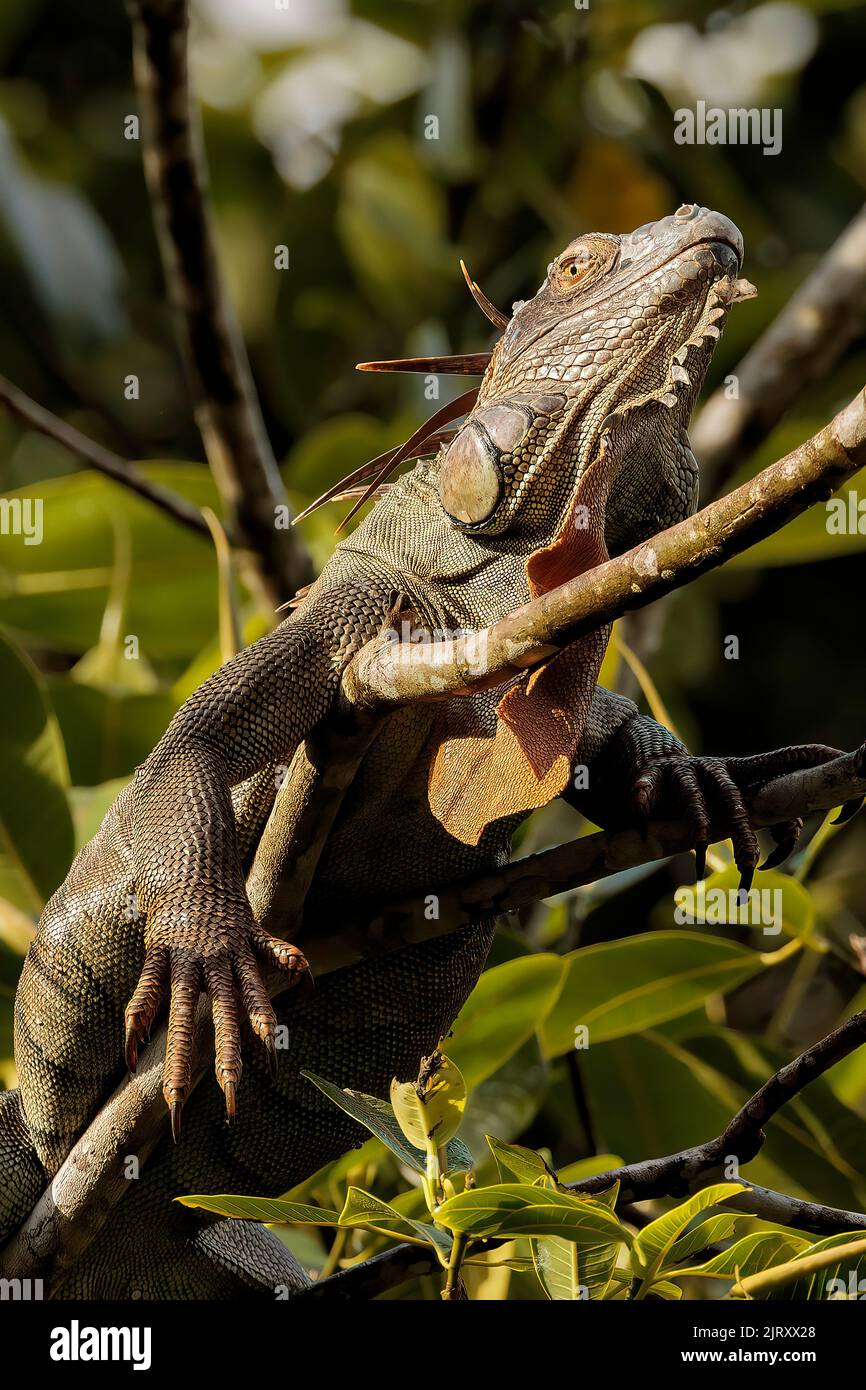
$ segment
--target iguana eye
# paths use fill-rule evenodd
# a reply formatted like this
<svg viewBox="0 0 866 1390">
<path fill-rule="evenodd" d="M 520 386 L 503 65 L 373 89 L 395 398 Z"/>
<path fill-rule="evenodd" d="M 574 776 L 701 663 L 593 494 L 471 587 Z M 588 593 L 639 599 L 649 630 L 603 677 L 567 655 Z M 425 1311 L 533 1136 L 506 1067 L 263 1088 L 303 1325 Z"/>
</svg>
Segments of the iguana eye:
<svg viewBox="0 0 866 1390">
<path fill-rule="evenodd" d="M 577 285 L 585 283 L 607 270 L 613 262 L 616 254 L 616 242 L 614 238 L 594 237 L 571 245 L 551 268 L 550 279 L 552 288 L 557 291 L 567 293 Z"/>
<path fill-rule="evenodd" d="M 575 283 L 584 278 L 593 265 L 595 258 L 588 248 L 580 248 L 561 262 L 557 268 L 557 278 L 566 283 Z"/>
<path fill-rule="evenodd" d="M 486 520 L 495 509 L 502 491 L 501 475 L 491 454 L 489 443 L 470 421 L 460 432 L 447 450 L 442 460 L 439 478 L 440 499 L 446 512 L 456 520 L 464 524 L 475 524 Z"/>
</svg>

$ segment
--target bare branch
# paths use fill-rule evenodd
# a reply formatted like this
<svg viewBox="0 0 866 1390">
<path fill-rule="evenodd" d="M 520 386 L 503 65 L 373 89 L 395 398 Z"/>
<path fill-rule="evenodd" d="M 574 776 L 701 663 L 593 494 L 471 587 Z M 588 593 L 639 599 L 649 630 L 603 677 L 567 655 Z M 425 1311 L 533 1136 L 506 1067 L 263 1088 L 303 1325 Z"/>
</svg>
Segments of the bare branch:
<svg viewBox="0 0 866 1390">
<path fill-rule="evenodd" d="M 569 1185 L 571 1190 L 590 1193 L 606 1189 L 618 1178 L 621 1184 L 618 1202 L 629 1203 L 660 1197 L 683 1197 L 717 1180 L 733 1158 L 740 1165 L 746 1165 L 756 1157 L 766 1138 L 763 1128 L 779 1110 L 827 1070 L 866 1042 L 866 1010 L 859 1012 L 770 1077 L 740 1109 L 719 1137 L 672 1155 L 629 1165 Z M 784 1222 L 828 1234 L 848 1229 L 866 1229 L 866 1214 L 846 1212 L 772 1194 L 778 1212 L 780 1199 L 787 1204 Z M 757 1215 L 764 1215 L 760 1188 L 734 1202 Z"/>
<path fill-rule="evenodd" d="M 384 636 L 366 645 L 347 669 L 343 685 L 348 698 L 361 708 L 378 708 L 463 694 L 509 680 L 523 668 L 537 663 L 578 636 L 689 582 L 764 538 L 818 500 L 828 497 L 844 479 L 866 464 L 866 391 L 862 391 L 822 431 L 738 489 L 636 547 L 528 603 L 481 632 L 444 642 L 401 643 Z"/>
<path fill-rule="evenodd" d="M 270 610 L 280 605 L 309 579 L 308 561 L 295 534 L 275 525 L 275 509 L 289 506 L 266 432 L 235 317 L 221 280 L 207 189 L 207 174 L 199 125 L 189 90 L 187 59 L 188 0 L 130 0 L 133 34 L 134 75 L 144 122 L 144 165 L 167 287 L 176 313 L 181 345 L 194 401 L 195 416 L 209 463 L 231 522 L 245 548 L 238 556 L 245 579 Z"/>
<path fill-rule="evenodd" d="M 736 465 L 768 435 L 775 425 L 811 382 L 825 377 L 866 323 L 866 207 L 862 208 L 785 307 L 747 353 L 736 369 L 739 397 L 730 400 L 720 388 L 705 404 L 689 433 L 700 465 L 702 496 L 713 497 Z"/>
<path fill-rule="evenodd" d="M 181 495 L 150 481 L 135 465 L 85 435 L 43 407 L 4 377 L 0 376 L 0 400 L 12 414 L 28 427 L 54 440 L 96 470 L 117 482 L 160 509 L 173 520 L 209 539 L 210 533 L 201 511 Z"/>
</svg>

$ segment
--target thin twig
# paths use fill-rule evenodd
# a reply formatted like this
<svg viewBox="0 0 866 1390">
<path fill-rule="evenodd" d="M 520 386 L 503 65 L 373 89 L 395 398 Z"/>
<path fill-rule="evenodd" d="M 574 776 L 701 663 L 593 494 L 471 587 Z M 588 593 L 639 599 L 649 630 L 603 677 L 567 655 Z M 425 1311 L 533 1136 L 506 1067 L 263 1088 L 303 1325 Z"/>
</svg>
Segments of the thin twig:
<svg viewBox="0 0 866 1390">
<path fill-rule="evenodd" d="M 749 1098 L 718 1137 L 674 1154 L 632 1164 L 569 1185 L 571 1190 L 588 1193 L 602 1191 L 618 1179 L 621 1183 L 619 1201 L 638 1202 L 653 1198 L 686 1196 L 715 1180 L 720 1172 L 730 1170 L 732 1159 L 738 1166 L 750 1163 L 760 1151 L 765 1140 L 764 1127 L 778 1111 L 827 1070 L 866 1042 L 866 1009 L 857 1014 L 778 1071 Z M 847 1224 L 852 1218 L 857 1229 L 866 1228 L 866 1214 L 844 1212 L 773 1193 L 776 1211 L 783 1202 L 786 1215 L 772 1218 L 826 1234 L 852 1228 Z M 763 1215 L 762 1189 L 756 1189 L 742 1196 L 746 1210 Z"/>
<path fill-rule="evenodd" d="M 207 173 L 199 124 L 189 89 L 187 53 L 188 0 L 129 0 L 133 32 L 134 76 L 142 113 L 144 166 L 169 296 L 175 310 L 181 347 L 205 452 L 230 521 L 244 547 L 238 557 L 245 580 L 270 611 L 286 600 L 310 578 L 308 561 L 297 536 L 285 524 L 291 512 L 263 422 L 245 350 L 220 273 L 207 189 Z M 277 509 L 282 509 L 283 524 L 277 527 Z"/>
<path fill-rule="evenodd" d="M 152 482 L 132 463 L 87 436 L 43 407 L 4 377 L 0 376 L 0 400 L 11 414 L 28 427 L 54 440 L 96 470 L 117 482 L 157 507 L 176 522 L 210 539 L 210 533 L 201 511 L 181 495 Z"/>
</svg>

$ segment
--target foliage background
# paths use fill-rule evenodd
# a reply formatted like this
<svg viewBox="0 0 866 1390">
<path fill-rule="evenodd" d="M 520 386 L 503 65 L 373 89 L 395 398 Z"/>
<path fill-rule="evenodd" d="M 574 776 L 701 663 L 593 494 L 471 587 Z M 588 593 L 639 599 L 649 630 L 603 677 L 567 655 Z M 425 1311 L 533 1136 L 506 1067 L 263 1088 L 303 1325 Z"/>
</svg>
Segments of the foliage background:
<svg viewBox="0 0 866 1390">
<path fill-rule="evenodd" d="M 722 380 L 858 209 L 866 182 L 866 15 L 861 5 L 826 0 L 727 7 L 645 0 L 493 6 L 454 0 L 295 0 L 282 12 L 268 0 L 197 0 L 191 57 L 201 98 L 220 245 L 274 446 L 293 500 L 301 506 L 358 463 L 406 435 L 426 409 L 419 380 L 354 374 L 358 359 L 484 348 L 490 334 L 461 282 L 459 256 L 501 307 L 535 290 L 552 255 L 583 229 L 626 230 L 691 201 L 721 208 L 741 226 L 759 299 L 735 312 L 714 360 L 709 386 Z M 2 487 L 45 499 L 45 540 L 38 547 L 0 536 L 0 661 L 5 714 L 0 731 L 0 1051 L 5 1082 L 13 1084 L 10 999 L 32 921 L 118 788 L 150 750 L 177 704 L 218 664 L 216 563 L 211 547 L 80 465 L 56 445 L 0 417 Z M 127 20 L 121 4 L 7 0 L 0 14 L 0 370 L 52 410 L 166 480 L 198 502 L 215 504 L 177 359 L 136 143 L 124 138 L 124 118 L 134 110 Z M 547 1147 L 564 1165 L 606 1150 L 634 1160 L 708 1138 L 775 1064 L 827 1030 L 863 997 L 863 977 L 849 938 L 865 934 L 864 826 L 856 822 L 787 865 L 806 885 L 787 892 L 807 946 L 732 990 L 650 1015 L 636 1010 L 611 1038 L 578 1055 L 545 1057 L 531 1027 L 509 1056 L 477 1053 L 473 1130 Z M 859 579 L 866 536 L 828 536 L 820 508 L 672 600 L 664 637 L 649 666 L 663 703 L 693 751 L 744 752 L 808 739 L 849 747 L 861 742 L 864 660 Z M 782 1123 L 748 1176 L 790 1192 L 858 1210 L 866 1206 L 866 1061 L 854 1057 L 817 1084 Z M 693 872 L 685 859 L 610 879 L 537 909 L 500 935 L 492 965 L 535 952 L 557 954 L 673 926 L 673 887 Z M 783 108 L 783 152 L 674 144 L 672 109 L 698 100 Z M 866 346 L 862 339 L 739 470 L 743 478 L 811 434 L 863 382 Z M 537 848 L 580 831 L 573 812 L 553 806 L 523 830 L 521 849 Z M 329 507 L 303 528 L 318 564 L 330 553 L 335 514 Z M 515 1001 L 489 985 L 490 1008 L 507 1020 Z M 142 660 L 123 661 L 118 639 L 136 633 Z M 745 946 L 768 949 L 749 929 L 719 928 Z M 609 662 L 608 681 L 632 692 L 630 673 Z M 262 632 L 266 619 L 246 608 L 246 639 Z M 274 246 L 289 246 L 291 270 L 274 270 Z M 740 637 L 740 660 L 723 659 L 726 635 Z M 140 399 L 124 399 L 124 377 L 140 377 Z M 427 115 L 439 116 L 439 139 L 423 138 Z M 615 965 L 601 991 L 616 992 Z"/>
</svg>

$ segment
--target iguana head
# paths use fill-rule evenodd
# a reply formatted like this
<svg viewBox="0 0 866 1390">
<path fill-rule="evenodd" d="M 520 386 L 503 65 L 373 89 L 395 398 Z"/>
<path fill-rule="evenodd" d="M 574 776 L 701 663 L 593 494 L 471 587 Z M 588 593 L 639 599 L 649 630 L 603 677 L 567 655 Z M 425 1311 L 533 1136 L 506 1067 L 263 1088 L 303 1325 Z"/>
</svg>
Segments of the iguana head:
<svg viewBox="0 0 866 1390">
<path fill-rule="evenodd" d="M 386 451 L 328 491 L 313 507 L 336 496 L 355 496 L 355 506 L 387 488 L 386 478 L 400 462 L 438 452 L 434 463 L 421 465 L 420 473 L 438 495 L 439 515 L 434 521 L 455 568 L 475 564 L 479 553 L 524 555 L 530 590 L 546 589 L 689 513 L 697 502 L 697 472 L 685 429 L 730 305 L 756 292 L 739 274 L 744 244 L 736 226 L 720 213 L 690 204 L 625 236 L 591 232 L 576 239 L 552 262 L 535 297 L 515 305 L 510 319 L 496 311 L 471 280 L 470 289 L 489 318 L 504 331 L 491 354 L 359 364 L 366 370 L 484 373 L 481 387 L 440 408 L 401 448 Z"/>
<path fill-rule="evenodd" d="M 704 208 L 684 206 L 673 215 L 623 236 L 593 233 L 577 238 L 552 262 L 536 296 L 518 305 L 491 357 L 474 409 L 440 459 L 439 486 L 442 505 L 456 527 L 475 535 L 521 537 L 527 542 L 550 543 L 562 531 L 580 493 L 585 507 L 602 504 L 608 534 L 622 529 L 615 514 L 641 491 L 653 495 L 652 477 L 628 479 L 628 473 L 676 472 L 687 444 L 685 429 L 730 304 L 755 291 L 738 277 L 743 249 L 741 234 L 727 217 Z M 630 533 L 640 528 L 639 518 L 631 516 Z M 695 499 L 683 498 L 683 515 Z"/>
</svg>

